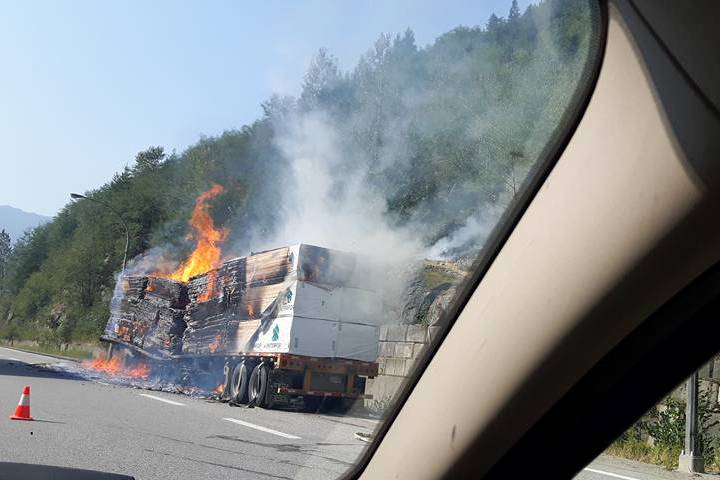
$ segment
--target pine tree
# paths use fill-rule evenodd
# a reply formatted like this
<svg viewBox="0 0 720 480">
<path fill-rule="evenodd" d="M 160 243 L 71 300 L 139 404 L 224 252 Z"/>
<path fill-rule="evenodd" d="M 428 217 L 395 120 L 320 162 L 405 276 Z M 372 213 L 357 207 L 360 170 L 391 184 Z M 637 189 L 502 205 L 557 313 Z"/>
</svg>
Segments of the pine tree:
<svg viewBox="0 0 720 480">
<path fill-rule="evenodd" d="M 509 13 L 509 17 L 508 17 L 510 22 L 514 22 L 518 20 L 520 17 L 520 10 L 518 5 L 517 0 L 513 0 L 512 3 Z"/>
<path fill-rule="evenodd" d="M 487 24 L 487 31 L 491 33 L 492 33 L 496 32 L 499 27 L 502 23 L 502 20 L 499 18 L 493 12 L 489 18 Z"/>
</svg>

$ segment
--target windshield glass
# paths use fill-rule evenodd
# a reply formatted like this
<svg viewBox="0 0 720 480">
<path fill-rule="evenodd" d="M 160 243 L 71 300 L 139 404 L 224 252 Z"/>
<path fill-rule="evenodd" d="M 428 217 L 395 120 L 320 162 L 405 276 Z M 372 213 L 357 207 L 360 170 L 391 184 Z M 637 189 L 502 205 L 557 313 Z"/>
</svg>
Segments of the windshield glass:
<svg viewBox="0 0 720 480">
<path fill-rule="evenodd" d="M 595 4 L 566 0 L 467 2 L 455 1 L 338 4 L 333 2 L 243 4 L 86 3 L 8 4 L 0 21 L 0 48 L 5 66 L 0 97 L 5 110 L 0 137 L 4 146 L 0 218 L 0 401 L 16 421 L 7 420 L 0 455 L 3 461 L 86 469 L 144 478 L 337 478 L 359 459 L 427 345 L 435 338 L 503 214 L 517 201 L 538 162 L 546 158 L 559 134 L 569 127 L 594 49 L 599 17 Z"/>
</svg>

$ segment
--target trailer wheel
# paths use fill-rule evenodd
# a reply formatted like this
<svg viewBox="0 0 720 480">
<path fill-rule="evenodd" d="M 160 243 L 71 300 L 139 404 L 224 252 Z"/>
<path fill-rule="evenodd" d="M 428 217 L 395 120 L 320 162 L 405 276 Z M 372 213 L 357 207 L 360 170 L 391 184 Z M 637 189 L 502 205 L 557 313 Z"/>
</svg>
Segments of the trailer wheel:
<svg viewBox="0 0 720 480">
<path fill-rule="evenodd" d="M 250 377 L 248 388 L 249 391 L 248 396 L 248 404 L 254 406 L 259 406 L 263 408 L 270 408 L 272 405 L 271 395 L 268 395 L 269 376 L 270 376 L 268 365 L 264 362 L 261 362 L 254 368 Z"/>
<path fill-rule="evenodd" d="M 248 369 L 245 361 L 241 361 L 234 368 L 230 381 L 230 403 L 238 405 L 243 404 L 248 402 Z"/>
</svg>

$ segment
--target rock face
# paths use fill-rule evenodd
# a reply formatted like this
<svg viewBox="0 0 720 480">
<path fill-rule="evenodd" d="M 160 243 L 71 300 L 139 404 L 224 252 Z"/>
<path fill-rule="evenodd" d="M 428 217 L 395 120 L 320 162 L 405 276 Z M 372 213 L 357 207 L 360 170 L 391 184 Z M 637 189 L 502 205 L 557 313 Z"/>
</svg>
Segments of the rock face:
<svg viewBox="0 0 720 480">
<path fill-rule="evenodd" d="M 400 313 L 400 323 L 405 324 L 413 324 L 418 323 L 418 313 L 421 307 L 423 301 L 428 292 L 428 290 L 424 283 L 423 274 L 423 270 L 419 269 L 411 275 L 403 296 L 403 304 Z"/>
<path fill-rule="evenodd" d="M 457 286 L 466 279 L 468 272 L 454 262 L 446 261 L 435 261 L 425 260 L 409 277 L 408 285 L 404 292 L 402 306 L 399 317 L 402 324 L 416 324 L 433 325 L 438 322 L 457 294 Z"/>
<path fill-rule="evenodd" d="M 450 306 L 455 300 L 458 293 L 458 286 L 453 285 L 436 295 L 432 303 L 429 307 L 425 318 L 428 325 L 437 325 L 443 323 L 445 314 Z"/>
</svg>

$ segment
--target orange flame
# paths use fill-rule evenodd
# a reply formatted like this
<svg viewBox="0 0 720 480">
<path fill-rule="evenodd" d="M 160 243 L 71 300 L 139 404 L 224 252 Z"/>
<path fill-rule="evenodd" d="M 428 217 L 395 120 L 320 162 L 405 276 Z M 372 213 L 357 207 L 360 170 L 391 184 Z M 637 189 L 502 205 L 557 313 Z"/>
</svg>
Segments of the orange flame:
<svg viewBox="0 0 720 480">
<path fill-rule="evenodd" d="M 213 270 L 208 272 L 207 281 L 204 292 L 198 297 L 197 302 L 205 302 L 209 300 L 216 295 L 216 291 L 217 275 L 217 271 Z"/>
<path fill-rule="evenodd" d="M 135 378 L 146 379 L 149 377 L 150 369 L 145 363 L 139 363 L 132 367 L 125 366 L 124 358 L 120 356 L 115 356 L 107 360 L 104 354 L 99 354 L 95 359 L 82 362 L 83 367 L 110 375 L 125 378 Z"/>
<path fill-rule="evenodd" d="M 222 394 L 224 389 L 224 387 L 222 383 L 220 384 L 212 391 L 218 394 Z"/>
<path fill-rule="evenodd" d="M 147 284 L 146 291 L 151 292 L 153 292 L 155 289 L 155 281 L 154 277 L 150 277 Z"/>
<path fill-rule="evenodd" d="M 215 228 L 214 222 L 209 212 L 210 208 L 208 201 L 225 191 L 221 185 L 213 184 L 211 188 L 197 197 L 191 218 L 188 223 L 194 229 L 194 234 L 188 237 L 196 239 L 196 247 L 190 256 L 171 274 L 153 274 L 156 276 L 168 278 L 177 281 L 187 282 L 193 276 L 205 273 L 216 267 L 219 263 L 221 256 L 221 251 L 217 244 L 224 242 L 229 232 L 226 228 L 219 229 Z"/>
<path fill-rule="evenodd" d="M 252 319 L 256 318 L 255 317 L 255 314 L 253 306 L 249 303 L 246 306 L 246 310 L 249 318 Z"/>
</svg>

